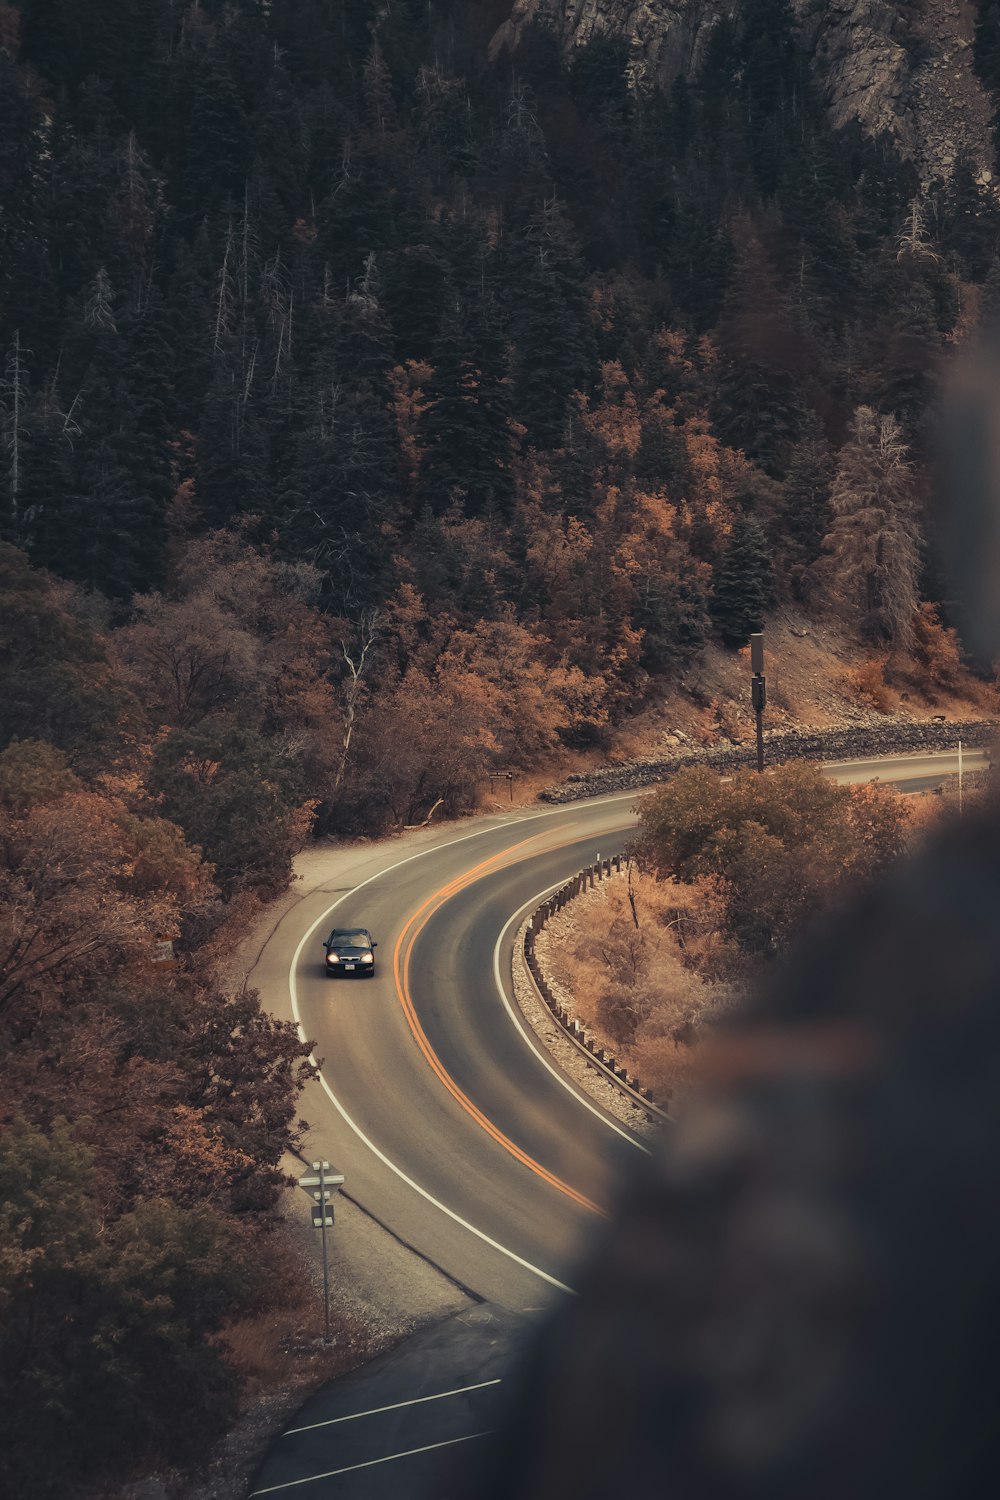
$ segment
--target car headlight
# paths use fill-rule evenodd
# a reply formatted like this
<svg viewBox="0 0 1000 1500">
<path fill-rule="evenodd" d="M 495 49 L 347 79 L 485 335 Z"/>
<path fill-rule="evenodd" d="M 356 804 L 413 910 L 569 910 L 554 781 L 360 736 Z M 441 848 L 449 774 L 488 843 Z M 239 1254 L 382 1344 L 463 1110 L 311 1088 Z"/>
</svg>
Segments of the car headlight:
<svg viewBox="0 0 1000 1500">
<path fill-rule="evenodd" d="M 373 956 L 370 952 L 362 956 L 362 962 L 368 964 L 372 964 L 374 961 Z"/>
<path fill-rule="evenodd" d="M 327 963 L 339 963 L 339 958 L 337 955 L 328 953 L 327 956 Z"/>
</svg>

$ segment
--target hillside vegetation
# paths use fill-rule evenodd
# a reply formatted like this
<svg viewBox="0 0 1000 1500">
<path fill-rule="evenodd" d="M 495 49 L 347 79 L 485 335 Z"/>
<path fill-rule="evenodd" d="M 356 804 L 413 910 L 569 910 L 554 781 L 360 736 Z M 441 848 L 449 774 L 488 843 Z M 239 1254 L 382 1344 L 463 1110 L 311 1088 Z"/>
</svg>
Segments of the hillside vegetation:
<svg viewBox="0 0 1000 1500">
<path fill-rule="evenodd" d="M 105 619 L 151 636 L 190 588 L 177 554 L 220 528 L 300 573 L 304 595 L 331 625 L 313 660 L 336 690 L 346 749 L 311 786 L 326 827 L 385 826 L 422 817 L 439 798 L 459 809 L 495 764 L 522 770 L 557 746 L 604 746 L 614 725 L 675 685 L 710 639 L 740 645 L 776 603 L 827 608 L 875 652 L 907 648 L 921 597 L 933 632 L 938 565 L 924 546 L 926 414 L 946 347 L 993 301 L 998 208 L 965 161 L 926 193 L 889 142 L 830 127 L 786 0 L 755 0 L 713 29 L 698 71 L 659 91 L 629 90 L 624 42 L 598 37 L 563 65 L 553 36 L 528 28 L 515 54 L 488 63 L 486 46 L 504 6 L 397 3 L 376 19 L 364 3 L 137 0 L 124 27 L 119 5 L 93 4 L 84 27 L 69 0 L 0 6 L 5 153 L 0 171 L 0 344 L 5 352 L 3 528 L 33 563 L 111 601 Z M 992 56 L 988 15 L 978 56 L 986 77 Z M 233 754 L 216 719 L 213 754 Z"/>
<path fill-rule="evenodd" d="M 716 771 L 697 764 L 680 769 L 663 787 L 639 799 L 639 829 L 628 845 L 625 872 L 584 892 L 549 922 L 535 943 L 548 977 L 556 981 L 572 1010 L 666 1105 L 685 1083 L 695 1046 L 704 1028 L 733 1004 L 813 921 L 880 877 L 932 814 L 917 800 L 874 782 L 860 786 L 837 786 L 814 763 L 794 762 L 772 768 L 767 776 L 741 770 L 723 782 Z"/>
</svg>

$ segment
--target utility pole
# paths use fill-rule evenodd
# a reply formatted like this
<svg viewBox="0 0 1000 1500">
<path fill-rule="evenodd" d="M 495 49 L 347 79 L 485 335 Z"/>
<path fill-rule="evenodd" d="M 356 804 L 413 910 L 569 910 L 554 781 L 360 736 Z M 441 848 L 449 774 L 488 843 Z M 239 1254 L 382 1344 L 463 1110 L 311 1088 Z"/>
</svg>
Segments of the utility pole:
<svg viewBox="0 0 1000 1500">
<path fill-rule="evenodd" d="M 766 703 L 766 687 L 764 673 L 764 657 L 763 632 L 750 634 L 751 666 L 752 672 L 751 691 L 752 703 L 756 720 L 757 771 L 762 774 L 764 767 L 763 728 L 763 714 Z"/>
<path fill-rule="evenodd" d="M 958 745 L 958 806 L 959 814 L 961 817 L 963 810 L 963 763 L 962 742 L 959 738 Z"/>
</svg>

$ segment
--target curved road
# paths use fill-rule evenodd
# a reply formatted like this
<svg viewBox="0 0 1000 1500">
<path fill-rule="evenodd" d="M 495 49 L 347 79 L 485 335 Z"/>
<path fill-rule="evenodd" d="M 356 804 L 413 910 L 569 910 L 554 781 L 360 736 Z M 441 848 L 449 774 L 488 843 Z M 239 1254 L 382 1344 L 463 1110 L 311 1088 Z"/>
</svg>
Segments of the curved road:
<svg viewBox="0 0 1000 1500">
<path fill-rule="evenodd" d="M 323 1098 L 309 1100 L 314 1141 L 345 1175 L 351 1196 L 462 1285 L 489 1302 L 516 1312 L 537 1309 L 557 1288 L 572 1286 L 572 1263 L 600 1223 L 617 1175 L 645 1148 L 559 1072 L 521 1020 L 510 997 L 510 956 L 517 917 L 576 870 L 617 849 L 634 823 L 634 792 L 564 806 L 482 819 L 366 848 L 330 851 L 328 879 L 288 912 L 262 953 L 255 980 L 278 1013 L 282 993 L 322 1064 Z M 378 971 L 373 979 L 326 978 L 320 942 L 332 925 L 367 925 L 379 940 Z M 878 778 L 904 785 L 927 785 L 958 768 L 950 752 L 830 766 L 829 773 L 844 782 Z M 981 751 L 964 756 L 970 770 L 985 762 Z"/>
<path fill-rule="evenodd" d="M 494 1426 L 511 1360 L 530 1326 L 523 1317 L 573 1285 L 573 1262 L 599 1223 L 617 1176 L 645 1148 L 563 1076 L 527 1029 L 510 997 L 511 953 L 520 916 L 576 870 L 618 849 L 634 821 L 635 792 L 568 806 L 483 819 L 374 846 L 333 850 L 318 862 L 326 879 L 286 912 L 260 954 L 254 978 L 277 1011 L 283 998 L 323 1061 L 322 1085 L 308 1102 L 312 1150 L 328 1155 L 345 1174 L 350 1195 L 474 1295 L 480 1305 L 423 1329 L 396 1349 L 315 1394 L 269 1452 L 254 1481 L 252 1496 L 341 1500 L 422 1500 L 447 1491 L 448 1465 Z M 380 939 L 378 972 L 372 980 L 326 979 L 320 942 L 331 925 L 370 927 Z M 879 778 L 912 787 L 931 785 L 957 768 L 956 756 L 916 756 L 827 767 L 842 782 Z"/>
<path fill-rule="evenodd" d="M 602 852 L 611 853 L 633 822 L 631 794 L 599 803 L 504 819 L 415 852 L 316 913 L 311 910 L 291 960 L 290 989 L 295 1016 L 323 1059 L 327 1098 L 337 1115 L 327 1152 L 347 1178 L 352 1195 L 454 1278 L 484 1299 L 514 1310 L 536 1308 L 553 1286 L 565 1285 L 566 1265 L 607 1202 L 616 1165 L 641 1149 L 620 1125 L 564 1080 L 503 1000 L 509 988 L 512 915 Z M 378 971 L 373 979 L 327 979 L 320 942 L 328 925 L 365 924 L 379 936 Z M 508 940 L 494 951 L 505 927 Z"/>
</svg>

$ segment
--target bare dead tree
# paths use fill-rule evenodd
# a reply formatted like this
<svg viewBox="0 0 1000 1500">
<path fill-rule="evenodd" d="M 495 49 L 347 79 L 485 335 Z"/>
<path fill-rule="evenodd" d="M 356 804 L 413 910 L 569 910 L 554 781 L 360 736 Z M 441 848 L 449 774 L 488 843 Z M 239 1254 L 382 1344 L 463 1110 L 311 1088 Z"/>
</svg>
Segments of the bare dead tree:
<svg viewBox="0 0 1000 1500">
<path fill-rule="evenodd" d="M 916 196 L 911 202 L 906 221 L 897 238 L 897 260 L 909 259 L 937 262 L 940 258 L 933 248 L 926 227 L 925 203 Z"/>
<path fill-rule="evenodd" d="M 117 328 L 114 313 L 114 289 L 105 266 L 100 266 L 89 288 L 89 293 L 84 309 L 84 320 L 87 327 L 117 333 Z"/>
<path fill-rule="evenodd" d="M 631 860 L 627 860 L 627 896 L 635 928 L 638 930 L 640 925 L 637 913 L 636 901 L 633 880 L 633 864 Z"/>
<path fill-rule="evenodd" d="M 232 278 L 230 268 L 230 260 L 233 242 L 233 227 L 231 219 L 228 224 L 224 256 L 218 279 L 217 307 L 213 343 L 214 352 L 220 356 L 223 352 L 223 339 L 231 332 L 232 318 Z"/>
<path fill-rule="evenodd" d="M 358 704 L 366 671 L 369 666 L 380 634 L 381 618 L 377 609 L 362 613 L 355 627 L 350 645 L 346 638 L 341 639 L 341 651 L 347 670 L 341 748 L 331 794 L 336 795 L 342 785 L 346 771 Z"/>
</svg>

